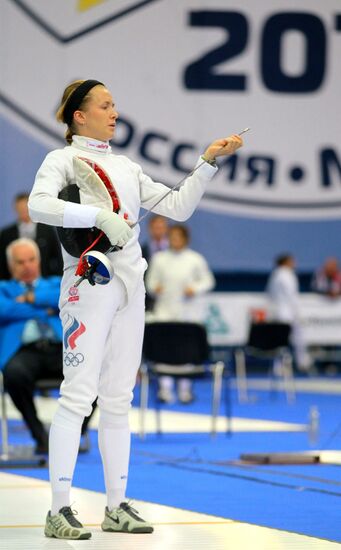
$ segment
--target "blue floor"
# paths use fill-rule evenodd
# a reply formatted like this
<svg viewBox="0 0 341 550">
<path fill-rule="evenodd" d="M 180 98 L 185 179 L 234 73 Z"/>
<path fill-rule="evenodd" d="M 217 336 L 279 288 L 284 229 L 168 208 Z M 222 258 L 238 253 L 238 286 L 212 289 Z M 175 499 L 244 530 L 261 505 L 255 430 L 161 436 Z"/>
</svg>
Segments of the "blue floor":
<svg viewBox="0 0 341 550">
<path fill-rule="evenodd" d="M 133 435 L 128 493 L 129 497 L 220 516 L 244 522 L 276 528 L 341 542 L 340 512 L 341 482 L 341 470 L 339 466 L 323 465 L 244 465 L 236 463 L 241 453 L 300 451 L 313 449 L 306 433 L 275 432 L 247 433 L 220 434 L 213 439 L 207 433 L 150 435 L 143 441 Z M 266 392 L 255 392 L 258 399 L 254 404 L 238 405 L 236 394 L 232 391 L 232 415 L 240 417 L 307 423 L 310 407 L 315 404 L 320 411 L 321 431 L 314 447 L 318 449 L 327 446 L 333 450 L 341 448 L 341 427 L 340 396 L 299 393 L 295 405 L 287 405 L 284 394 L 278 394 L 275 400 Z M 89 454 L 79 456 L 73 484 L 78 487 L 105 492 L 100 457 L 97 449 L 96 432 L 91 431 L 92 448 Z M 170 409 L 201 413 L 210 411 L 210 387 L 206 381 L 196 382 L 195 391 L 198 399 L 191 406 L 172 405 Z M 47 468 L 14 470 L 14 473 L 48 480 Z M 27 439 L 27 434 L 20 422 L 11 421 L 12 442 Z"/>
</svg>

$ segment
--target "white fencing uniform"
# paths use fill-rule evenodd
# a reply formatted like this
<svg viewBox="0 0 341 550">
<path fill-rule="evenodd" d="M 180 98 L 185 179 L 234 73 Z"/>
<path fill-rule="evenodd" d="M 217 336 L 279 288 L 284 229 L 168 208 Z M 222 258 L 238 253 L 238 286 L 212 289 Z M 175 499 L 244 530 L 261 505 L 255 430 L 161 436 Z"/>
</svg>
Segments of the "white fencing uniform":
<svg viewBox="0 0 341 550">
<path fill-rule="evenodd" d="M 145 292 L 143 278 L 146 267 L 138 241 L 139 227 L 133 229 L 134 235 L 121 250 L 107 255 L 113 265 L 115 275 L 107 285 L 90 285 L 86 280 L 74 288 L 77 278 L 74 274 L 78 261 L 63 249 L 64 269 L 60 298 L 60 314 L 63 326 L 64 380 L 62 384 L 60 402 L 50 429 L 50 475 L 52 490 L 52 516 L 64 506 L 70 506 L 70 491 L 77 454 L 83 416 L 90 415 L 92 402 L 98 396 L 100 418 L 98 438 L 104 469 L 108 508 L 117 507 L 124 498 L 127 481 L 130 444 L 128 415 L 137 373 L 140 363 L 143 339 Z M 120 215 L 135 223 L 138 219 L 141 206 L 149 210 L 169 189 L 144 175 L 140 166 L 123 156 L 112 155 L 110 144 L 81 136 L 74 136 L 72 145 L 48 154 L 38 172 L 29 201 L 30 216 L 34 221 L 67 228 L 90 228 L 96 225 L 96 217 L 101 208 L 109 208 L 95 192 L 92 202 L 91 187 L 80 192 L 82 205 L 57 199 L 60 191 L 68 185 L 76 183 L 72 158 L 78 156 L 92 160 L 106 172 L 114 186 L 120 201 Z M 170 194 L 152 210 L 158 214 L 182 221 L 190 216 L 202 197 L 206 185 L 216 172 L 216 168 L 204 162 L 193 175 L 187 179 L 179 191 Z"/>
<path fill-rule="evenodd" d="M 187 248 L 178 251 L 169 249 L 165 251 L 159 252 L 154 255 L 148 269 L 146 280 L 146 286 L 149 293 L 154 294 L 158 286 L 162 287 L 162 292 L 157 294 L 154 309 L 151 315 L 152 319 L 159 321 L 174 321 L 178 320 L 182 321 L 189 320 L 186 306 L 189 301 L 195 300 L 195 296 L 205 293 L 212 289 L 215 284 L 215 280 L 210 270 L 204 257 L 195 251 Z M 185 297 L 185 290 L 189 287 L 192 289 L 194 294 L 190 297 Z"/>
<path fill-rule="evenodd" d="M 76 290 L 72 288 L 77 278 L 73 275 L 78 261 L 63 249 L 65 271 L 62 283 L 60 302 L 61 317 L 64 331 L 64 372 L 65 380 L 61 388 L 61 402 L 66 408 L 87 416 L 91 410 L 91 404 L 98 392 L 100 408 L 119 414 L 127 414 L 129 407 L 136 375 L 140 361 L 144 324 L 144 291 L 143 276 L 146 266 L 138 241 L 139 228 L 135 227 L 133 236 L 122 250 L 108 255 L 114 267 L 115 277 L 108 285 L 91 287 L 85 280 Z M 148 209 L 169 189 L 162 184 L 153 182 L 149 177 L 143 174 L 141 167 L 123 156 L 112 155 L 109 144 L 80 136 L 74 136 L 72 145 L 48 154 L 38 172 L 29 201 L 29 211 L 33 220 L 57 226 L 72 227 L 92 227 L 99 208 L 77 207 L 76 219 L 72 218 L 73 205 L 57 198 L 62 188 L 74 182 L 72 159 L 75 155 L 88 158 L 96 162 L 107 172 L 118 194 L 121 204 L 120 215 L 126 215 L 131 222 L 138 220 L 140 206 Z M 205 162 L 184 184 L 179 191 L 170 194 L 153 211 L 181 222 L 190 216 L 199 202 L 207 183 L 216 172 L 216 168 Z M 121 298 L 117 300 L 117 288 L 119 284 L 117 280 L 121 281 Z"/>
<path fill-rule="evenodd" d="M 292 328 L 291 337 L 291 341 L 294 349 L 296 362 L 299 368 L 308 369 L 311 365 L 311 361 L 302 331 L 302 327 L 300 322 L 299 303 L 299 291 L 298 280 L 296 275 L 292 268 L 285 266 L 279 266 L 274 270 L 270 276 L 267 288 L 269 302 L 270 316 L 275 320 L 290 324 Z"/>
</svg>

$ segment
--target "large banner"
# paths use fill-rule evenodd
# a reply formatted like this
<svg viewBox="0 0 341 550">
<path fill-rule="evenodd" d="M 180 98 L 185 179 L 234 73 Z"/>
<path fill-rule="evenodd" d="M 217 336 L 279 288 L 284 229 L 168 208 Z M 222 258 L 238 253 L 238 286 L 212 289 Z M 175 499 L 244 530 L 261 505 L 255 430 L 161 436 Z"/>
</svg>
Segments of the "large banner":
<svg viewBox="0 0 341 550">
<path fill-rule="evenodd" d="M 45 152 L 62 144 L 63 130 L 53 118 L 64 86 L 75 78 L 95 78 L 105 82 L 113 94 L 121 118 L 114 141 L 115 152 L 125 154 L 142 165 L 145 172 L 157 180 L 174 185 L 191 169 L 210 140 L 250 127 L 251 131 L 245 135 L 245 147 L 236 155 L 220 162 L 220 169 L 200 204 L 200 212 L 191 223 L 196 233 L 195 243 L 217 269 L 269 266 L 273 255 L 290 248 L 308 267 L 336 249 L 337 240 L 326 242 L 325 234 L 339 232 L 339 223 L 330 227 L 318 225 L 322 221 L 339 220 L 341 213 L 341 160 L 339 104 L 341 77 L 341 8 L 339 0 L 209 0 L 57 0 L 2 0 L 0 28 L 0 106 L 1 123 L 7 137 L 1 159 L 5 175 L 5 207 L 9 210 L 11 192 L 23 185 L 24 176 L 33 175 Z M 302 225 L 315 242 L 316 255 L 309 254 L 294 236 L 302 230 Z M 21 172 L 18 166 L 20 152 L 12 141 L 20 136 L 22 151 L 36 143 L 36 147 Z M 233 231 L 252 240 L 236 248 L 228 236 Z M 213 242 L 217 234 L 226 254 Z M 228 249 L 234 251 L 228 259 Z M 285 220 L 285 227 L 277 225 Z"/>
</svg>

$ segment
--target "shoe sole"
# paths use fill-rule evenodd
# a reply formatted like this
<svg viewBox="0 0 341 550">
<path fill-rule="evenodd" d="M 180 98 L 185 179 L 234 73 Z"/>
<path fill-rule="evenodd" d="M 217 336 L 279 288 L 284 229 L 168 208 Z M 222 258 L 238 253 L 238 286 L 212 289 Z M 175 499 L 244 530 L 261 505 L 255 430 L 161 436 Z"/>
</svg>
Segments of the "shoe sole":
<svg viewBox="0 0 341 550">
<path fill-rule="evenodd" d="M 92 534 L 90 533 L 84 533 L 77 537 L 71 537 L 59 536 L 51 532 L 50 530 L 46 529 L 44 531 L 44 535 L 49 538 L 55 538 L 60 540 L 64 539 L 65 540 L 85 540 L 91 538 Z"/>
<path fill-rule="evenodd" d="M 114 529 L 109 527 L 105 527 L 101 526 L 102 530 L 105 532 L 121 533 L 138 534 L 148 534 L 153 532 L 154 530 L 152 527 L 148 528 L 144 527 L 138 528 L 134 528 L 134 529 L 130 531 L 125 529 L 119 530 Z"/>
</svg>

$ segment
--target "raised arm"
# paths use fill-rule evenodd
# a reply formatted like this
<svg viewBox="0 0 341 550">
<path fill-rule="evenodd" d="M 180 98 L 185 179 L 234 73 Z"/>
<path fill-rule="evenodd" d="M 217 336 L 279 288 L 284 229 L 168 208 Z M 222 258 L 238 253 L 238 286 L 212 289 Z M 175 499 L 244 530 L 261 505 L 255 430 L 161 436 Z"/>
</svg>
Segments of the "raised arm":
<svg viewBox="0 0 341 550">
<path fill-rule="evenodd" d="M 235 153 L 238 148 L 242 146 L 243 142 L 240 136 L 234 135 L 229 137 L 216 140 L 206 149 L 203 155 L 198 161 L 195 167 L 195 171 L 188 176 L 181 187 L 177 190 L 169 194 L 155 207 L 155 203 L 169 191 L 168 187 L 160 183 L 153 182 L 151 178 L 143 174 L 141 169 L 139 169 L 138 176 L 140 181 L 141 195 L 141 204 L 144 209 L 149 209 L 158 214 L 166 216 L 178 221 L 182 222 L 188 219 L 192 214 L 199 203 L 205 191 L 207 185 L 213 177 L 218 169 L 215 161 L 217 156 L 227 156 Z"/>
</svg>

